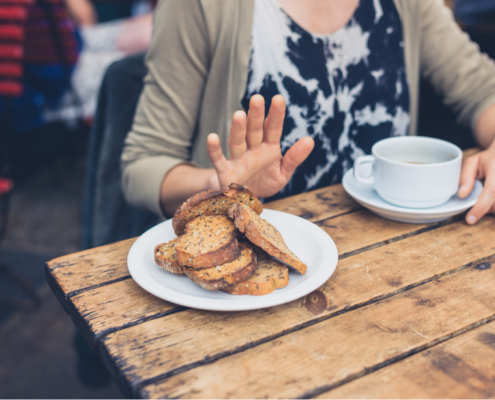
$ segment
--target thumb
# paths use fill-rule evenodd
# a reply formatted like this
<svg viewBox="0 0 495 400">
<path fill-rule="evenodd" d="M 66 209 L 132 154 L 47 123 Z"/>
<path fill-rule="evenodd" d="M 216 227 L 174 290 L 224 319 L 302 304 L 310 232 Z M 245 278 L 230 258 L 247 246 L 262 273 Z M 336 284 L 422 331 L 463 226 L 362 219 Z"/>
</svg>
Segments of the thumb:
<svg viewBox="0 0 495 400">
<path fill-rule="evenodd" d="M 220 173 L 226 169 L 228 163 L 223 153 L 220 145 L 220 141 L 218 135 L 213 133 L 207 136 L 207 150 L 211 161 L 216 171 Z"/>
<path fill-rule="evenodd" d="M 472 191 L 474 187 L 477 176 L 478 169 L 479 157 L 475 156 L 467 159 L 464 163 L 462 167 L 460 181 L 460 187 L 458 191 L 459 198 L 464 198 L 468 196 Z"/>
</svg>

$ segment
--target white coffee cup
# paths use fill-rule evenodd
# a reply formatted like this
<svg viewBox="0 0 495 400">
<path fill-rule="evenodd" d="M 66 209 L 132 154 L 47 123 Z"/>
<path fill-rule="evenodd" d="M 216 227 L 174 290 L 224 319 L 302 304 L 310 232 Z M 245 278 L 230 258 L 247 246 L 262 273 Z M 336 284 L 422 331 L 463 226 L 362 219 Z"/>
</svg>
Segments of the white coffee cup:
<svg viewBox="0 0 495 400">
<path fill-rule="evenodd" d="M 385 201 L 399 206 L 411 208 L 428 208 L 438 206 L 448 201 L 458 190 L 462 161 L 462 152 L 460 148 L 448 142 L 433 138 L 412 136 L 390 138 L 379 141 L 372 148 L 372 155 L 357 158 L 354 163 L 354 176 L 359 182 L 372 185 L 377 192 Z M 366 164 L 372 164 L 372 173 L 363 177 Z"/>
</svg>

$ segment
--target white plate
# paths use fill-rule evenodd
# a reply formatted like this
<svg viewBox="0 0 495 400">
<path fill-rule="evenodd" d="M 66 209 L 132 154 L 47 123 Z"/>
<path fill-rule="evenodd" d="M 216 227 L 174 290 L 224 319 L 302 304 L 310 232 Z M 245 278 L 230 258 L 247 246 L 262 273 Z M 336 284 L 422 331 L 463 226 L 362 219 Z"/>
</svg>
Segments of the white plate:
<svg viewBox="0 0 495 400">
<path fill-rule="evenodd" d="M 252 296 L 248 295 L 236 296 L 219 291 L 209 291 L 197 285 L 184 276 L 172 274 L 160 268 L 154 261 L 154 249 L 156 245 L 171 240 L 176 237 L 172 227 L 172 220 L 165 221 L 145 232 L 133 245 L 128 255 L 128 268 L 132 277 L 143 289 L 160 298 L 179 305 L 200 309 L 222 311 L 235 311 L 259 309 L 283 304 L 302 297 L 317 289 L 326 282 L 333 273 L 336 267 L 338 259 L 337 249 L 333 241 L 326 232 L 313 223 L 293 215 L 273 210 L 265 210 L 261 216 L 272 224 L 279 230 L 288 246 L 308 267 L 306 274 L 302 275 L 294 269 L 289 269 L 289 284 L 285 288 L 276 290 L 271 294 L 263 296 Z"/>
<path fill-rule="evenodd" d="M 423 209 L 407 208 L 393 205 L 383 200 L 373 188 L 372 185 L 359 182 L 354 178 L 353 169 L 349 169 L 343 177 L 343 186 L 347 193 L 352 197 L 360 204 L 378 215 L 388 219 L 400 222 L 413 223 L 430 223 L 444 220 L 461 213 L 472 207 L 476 202 L 483 189 L 481 182 L 476 181 L 475 186 L 471 194 L 464 199 L 460 199 L 456 194 L 447 202 L 437 207 Z"/>
</svg>

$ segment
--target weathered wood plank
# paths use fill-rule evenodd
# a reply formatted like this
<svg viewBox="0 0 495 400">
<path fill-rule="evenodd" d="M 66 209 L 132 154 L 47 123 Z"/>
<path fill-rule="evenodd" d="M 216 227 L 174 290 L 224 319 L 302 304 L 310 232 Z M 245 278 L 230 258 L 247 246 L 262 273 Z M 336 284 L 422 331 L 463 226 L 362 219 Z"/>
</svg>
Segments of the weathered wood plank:
<svg viewBox="0 0 495 400">
<path fill-rule="evenodd" d="M 123 279 L 129 277 L 127 266 L 127 255 L 136 238 L 131 239 L 105 246 L 84 251 L 52 260 L 46 264 L 45 269 L 49 284 L 64 308 L 68 313 L 68 297 L 77 293 L 82 290 L 96 287 Z"/>
<path fill-rule="evenodd" d="M 317 397 L 321 399 L 358 398 L 458 398 L 495 398 L 495 377 L 493 371 L 495 371 L 495 321 L 487 324 L 434 347 L 351 382 Z"/>
<path fill-rule="evenodd" d="M 302 398 L 315 396 L 334 386 L 359 377 L 375 369 L 409 356 L 495 319 L 495 269 L 477 269 L 472 267 L 426 284 L 371 305 L 344 314 L 255 347 L 172 377 L 160 383 L 153 383 L 139 391 L 139 395 L 146 398 Z M 138 373 L 133 362 L 128 362 L 120 369 L 130 376 Z M 141 357 L 150 359 L 148 343 Z M 126 358 L 126 348 L 120 350 L 120 361 Z M 166 365 L 170 362 L 165 357 L 160 360 Z M 239 335 L 243 332 L 243 327 L 239 325 Z"/>
<path fill-rule="evenodd" d="M 361 209 L 363 208 L 351 198 L 345 191 L 341 184 L 337 184 L 332 186 L 301 194 L 269 203 L 265 205 L 266 208 L 281 211 L 299 216 L 313 222 L 319 221 L 344 214 Z"/>
<path fill-rule="evenodd" d="M 495 245 L 489 238 L 495 227 L 495 218 L 485 218 L 474 228 L 460 222 L 341 260 L 334 275 L 317 291 L 303 299 L 281 306 L 255 312 L 235 313 L 219 313 L 191 310 L 145 323 L 111 335 L 103 340 L 109 354 L 116 360 L 117 368 L 122 369 L 123 365 L 132 366 L 132 373 L 127 378 L 127 384 L 132 387 L 138 386 L 142 381 L 177 372 L 183 368 L 189 368 L 207 359 L 211 360 L 270 339 L 291 330 L 296 330 L 306 325 L 394 294 L 456 270 L 472 262 L 495 254 Z M 142 342 L 146 342 L 146 352 L 141 349 Z"/>
<path fill-rule="evenodd" d="M 69 310 L 74 322 L 87 341 L 96 347 L 98 339 L 106 334 L 147 321 L 150 317 L 158 318 L 173 312 L 179 311 L 184 308 L 160 299 L 142 289 L 131 278 L 120 282 L 86 291 L 69 299 Z"/>
</svg>

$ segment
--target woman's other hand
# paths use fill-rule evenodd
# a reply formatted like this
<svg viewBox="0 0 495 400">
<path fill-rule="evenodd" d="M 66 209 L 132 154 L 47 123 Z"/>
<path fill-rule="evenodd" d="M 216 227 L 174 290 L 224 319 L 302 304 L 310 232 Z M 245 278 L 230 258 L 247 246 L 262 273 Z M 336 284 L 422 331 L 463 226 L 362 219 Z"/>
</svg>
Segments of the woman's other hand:
<svg viewBox="0 0 495 400">
<path fill-rule="evenodd" d="M 466 220 L 468 224 L 474 224 L 488 213 L 495 213 L 495 103 L 484 111 L 480 116 L 477 122 L 474 133 L 477 141 L 481 148 L 485 150 L 465 160 L 462 168 L 460 184 L 460 188 L 458 192 L 459 197 L 464 198 L 470 194 L 474 186 L 476 179 L 485 179 L 484 188 L 474 207 L 467 213 Z"/>
<path fill-rule="evenodd" d="M 282 96 L 278 95 L 273 98 L 269 113 L 265 121 L 265 105 L 264 98 L 260 95 L 254 95 L 251 99 L 247 117 L 243 111 L 236 112 L 233 117 L 228 144 L 230 152 L 230 160 L 226 159 L 222 151 L 217 134 L 210 134 L 207 141 L 207 147 L 210 158 L 217 173 L 211 180 L 210 186 L 214 187 L 218 185 L 222 188 L 228 187 L 230 183 L 236 183 L 244 185 L 251 189 L 258 197 L 264 198 L 272 196 L 279 192 L 288 182 L 295 170 L 310 154 L 314 146 L 313 138 L 307 137 L 298 140 L 282 157 L 280 143 L 285 115 L 285 102 Z"/>
<path fill-rule="evenodd" d="M 461 198 L 467 197 L 473 189 L 476 179 L 485 179 L 484 188 L 474 207 L 468 213 L 466 217 L 467 223 L 472 225 L 479 221 L 482 217 L 488 213 L 495 213 L 495 141 L 488 149 L 466 159 L 463 165 L 461 174 L 460 187 L 458 194 Z"/>
</svg>

